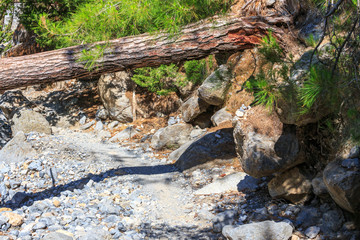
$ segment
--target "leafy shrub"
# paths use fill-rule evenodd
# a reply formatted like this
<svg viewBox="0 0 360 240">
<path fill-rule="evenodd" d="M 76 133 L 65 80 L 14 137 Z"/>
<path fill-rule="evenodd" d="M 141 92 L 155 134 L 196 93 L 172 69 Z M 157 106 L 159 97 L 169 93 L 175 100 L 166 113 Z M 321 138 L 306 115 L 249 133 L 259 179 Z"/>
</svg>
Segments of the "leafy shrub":
<svg viewBox="0 0 360 240">
<path fill-rule="evenodd" d="M 178 67 L 174 64 L 169 65 L 162 65 L 157 68 L 152 68 L 150 67 L 135 69 L 132 79 L 136 84 L 140 86 L 148 89 L 149 91 L 157 93 L 159 95 L 166 95 L 171 92 L 176 92 L 176 86 L 172 85 L 171 82 L 175 81 L 182 81 L 182 76 L 178 72 Z"/>
<path fill-rule="evenodd" d="M 338 102 L 339 90 L 337 83 L 337 78 L 331 76 L 331 70 L 323 66 L 316 65 L 312 66 L 309 72 L 309 76 L 302 86 L 299 90 L 299 97 L 300 103 L 302 108 L 300 113 L 304 114 L 310 111 L 313 106 L 320 100 L 325 107 L 330 108 L 335 107 Z"/>
<path fill-rule="evenodd" d="M 206 62 L 203 58 L 203 60 L 194 60 L 188 61 L 184 63 L 184 67 L 187 79 L 195 84 L 198 84 L 203 82 L 207 76 L 207 73 Z"/>
<path fill-rule="evenodd" d="M 82 0 L 78 0 L 73 4 L 67 3 L 73 1 L 61 0 L 68 4 L 65 12 L 60 14 L 65 18 L 58 19 L 54 18 L 53 13 L 57 11 L 57 8 L 49 10 L 45 8 L 36 9 L 37 14 L 31 16 L 31 21 L 37 23 L 36 26 L 30 26 L 40 37 L 41 44 L 50 45 L 56 48 L 61 48 L 84 43 L 90 43 L 98 41 L 104 41 L 125 36 L 135 35 L 146 32 L 156 32 L 162 30 L 175 34 L 183 25 L 211 16 L 217 13 L 224 12 L 230 7 L 232 0 L 170 0 L 166 1 L 158 0 L 110 0 L 106 1 Z M 73 12 L 73 5 L 78 6 L 77 11 L 69 16 L 67 13 Z M 24 18 L 25 23 L 28 20 Z"/>
</svg>

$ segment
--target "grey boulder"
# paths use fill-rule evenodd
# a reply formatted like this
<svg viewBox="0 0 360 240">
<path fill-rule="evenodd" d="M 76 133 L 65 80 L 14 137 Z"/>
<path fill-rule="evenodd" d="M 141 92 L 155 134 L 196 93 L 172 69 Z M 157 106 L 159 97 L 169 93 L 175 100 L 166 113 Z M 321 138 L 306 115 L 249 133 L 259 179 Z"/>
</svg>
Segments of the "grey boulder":
<svg viewBox="0 0 360 240">
<path fill-rule="evenodd" d="M 0 152 L 0 157 L 1 161 L 9 163 L 14 162 L 20 162 L 35 155 L 36 151 L 32 148 L 31 144 L 26 141 L 26 137 L 24 133 L 21 131 L 15 135 L 13 139 L 8 142 Z"/>
<path fill-rule="evenodd" d="M 209 76 L 198 89 L 199 97 L 209 104 L 212 105 L 218 106 L 223 104 L 225 100 L 227 92 L 230 86 L 232 78 L 232 74 L 230 69 L 225 65 L 222 65 Z"/>
<path fill-rule="evenodd" d="M 234 137 L 236 144 L 236 148 L 242 168 L 248 174 L 256 178 L 273 175 L 273 173 L 282 172 L 305 161 L 300 150 L 300 145 L 295 132 L 291 127 L 283 127 L 282 133 L 266 134 L 258 132 L 254 126 L 245 126 L 239 121 L 235 122 Z M 269 122 L 275 125 L 277 123 Z"/>
<path fill-rule="evenodd" d="M 187 100 L 187 101 L 183 103 L 180 109 L 181 111 L 182 117 L 185 122 L 191 122 L 195 119 L 202 113 L 206 112 L 206 111 L 209 106 L 209 104 L 204 101 L 197 96 L 192 96 L 192 97 Z"/>
<path fill-rule="evenodd" d="M 222 123 L 227 122 L 232 120 L 232 116 L 231 113 L 227 112 L 225 108 L 222 108 L 214 114 L 211 118 L 211 120 L 214 126 L 217 126 L 221 124 Z"/>
<path fill-rule="evenodd" d="M 115 73 L 105 74 L 100 77 L 98 85 L 99 94 L 103 103 L 104 107 L 108 110 L 109 117 L 114 120 L 121 122 L 131 122 L 133 119 L 132 112 L 132 108 L 130 100 L 126 95 L 126 91 L 132 90 L 134 84 L 131 79 L 128 73 L 124 72 L 117 72 Z"/>
<path fill-rule="evenodd" d="M 282 173 L 274 178 L 268 183 L 268 187 L 270 195 L 274 198 L 282 198 L 286 199 L 295 204 L 303 203 L 309 199 L 311 192 L 312 185 L 310 180 L 303 174 L 301 172 L 299 168 L 296 167 L 292 169 Z"/>
<path fill-rule="evenodd" d="M 327 188 L 329 193 L 333 199 L 339 206 L 348 211 L 356 214 L 360 213 L 360 172 L 359 168 L 355 167 L 349 168 L 343 166 L 344 160 L 339 160 L 331 162 L 327 165 L 324 171 L 323 176 L 324 182 Z"/>
<path fill-rule="evenodd" d="M 265 221 L 261 222 L 246 224 L 238 226 L 227 225 L 223 228 L 222 233 L 227 239 L 236 240 L 287 240 L 292 237 L 293 227 L 289 223 L 283 222 Z"/>
<path fill-rule="evenodd" d="M 192 125 L 180 123 L 181 124 L 177 124 L 162 128 L 157 131 L 152 138 L 151 142 L 151 146 L 155 149 L 161 149 L 165 147 L 170 148 L 178 147 L 187 142 L 190 140 L 190 136 L 191 132 L 193 129 Z"/>
<path fill-rule="evenodd" d="M 25 133 L 36 132 L 40 133 L 51 134 L 52 132 L 51 127 L 49 123 L 43 115 L 39 113 L 29 109 L 22 109 L 15 113 L 13 118 L 12 119 L 13 122 L 12 129 L 13 134 L 16 134 L 21 131 Z"/>
<path fill-rule="evenodd" d="M 192 142 L 187 143 L 186 145 L 181 147 L 177 152 L 171 154 L 170 159 L 176 160 L 176 165 L 179 169 L 184 170 L 212 161 L 217 160 L 225 160 L 232 159 L 236 157 L 235 145 L 233 136 L 232 131 L 233 133 L 233 128 L 228 128 L 224 129 L 221 129 L 216 132 L 206 134 L 206 135 Z"/>
</svg>

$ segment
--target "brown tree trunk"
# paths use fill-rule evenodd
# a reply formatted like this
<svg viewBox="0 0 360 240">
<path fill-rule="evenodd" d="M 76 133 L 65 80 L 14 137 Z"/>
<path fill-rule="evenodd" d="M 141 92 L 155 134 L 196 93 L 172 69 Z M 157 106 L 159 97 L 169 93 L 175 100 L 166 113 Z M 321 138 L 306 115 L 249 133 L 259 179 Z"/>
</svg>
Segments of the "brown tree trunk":
<svg viewBox="0 0 360 240">
<path fill-rule="evenodd" d="M 260 42 L 262 37 L 270 30 L 278 37 L 284 34 L 283 30 L 274 26 L 291 21 L 286 17 L 244 17 L 226 16 L 228 17 L 214 18 L 186 26 L 177 36 L 170 36 L 166 33 L 154 34 L 146 34 L 130 37 L 126 37 L 106 42 L 100 42 L 92 44 L 82 45 L 20 57 L 6 58 L 0 59 L 0 91 L 36 84 L 47 83 L 100 74 L 144 67 L 154 67 L 163 64 L 177 63 L 182 61 L 203 58 L 209 55 L 252 48 Z M 80 60 L 83 50 L 97 51 L 98 46 L 104 47 L 104 54 L 96 61 L 95 70 L 89 71 L 84 67 L 86 62 Z"/>
</svg>

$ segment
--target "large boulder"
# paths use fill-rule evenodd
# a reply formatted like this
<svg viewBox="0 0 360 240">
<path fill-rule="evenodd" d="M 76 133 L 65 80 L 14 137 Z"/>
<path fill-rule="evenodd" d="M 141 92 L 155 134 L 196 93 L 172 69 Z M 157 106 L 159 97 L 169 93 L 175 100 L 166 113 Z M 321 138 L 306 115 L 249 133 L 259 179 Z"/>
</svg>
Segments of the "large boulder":
<svg viewBox="0 0 360 240">
<path fill-rule="evenodd" d="M 0 110 L 0 149 L 9 141 L 10 141 L 12 135 L 11 126 L 9 122 L 3 113 L 1 109 Z"/>
<path fill-rule="evenodd" d="M 124 72 L 118 72 L 102 75 L 99 80 L 98 85 L 99 94 L 103 103 L 104 107 L 108 110 L 110 118 L 116 120 L 120 122 L 131 122 L 133 119 L 132 112 L 132 108 L 130 100 L 126 95 L 126 92 L 132 90 L 134 84 L 131 79 L 128 73 Z"/>
<path fill-rule="evenodd" d="M 300 169 L 296 167 L 279 175 L 274 178 L 268 183 L 268 187 L 271 197 L 276 198 L 282 198 L 286 199 L 295 204 L 299 204 L 303 203 L 309 199 L 311 192 L 312 185 L 310 180 L 303 174 L 301 173 Z"/>
<path fill-rule="evenodd" d="M 29 109 L 22 109 L 15 113 L 15 114 L 13 118 L 12 119 L 13 124 L 12 127 L 12 131 L 14 135 L 21 131 L 25 133 L 34 132 L 49 134 L 51 134 L 52 133 L 50 124 L 49 123 L 43 115 L 39 113 Z"/>
<path fill-rule="evenodd" d="M 181 111 L 182 117 L 185 122 L 191 122 L 196 118 L 202 113 L 206 112 L 206 111 L 209 106 L 209 104 L 195 95 L 190 98 L 185 102 L 182 105 L 180 109 Z"/>
<path fill-rule="evenodd" d="M 0 97 L 0 108 L 7 119 L 10 120 L 13 116 L 14 113 L 20 108 L 32 108 L 36 106 L 31 102 L 24 96 L 20 90 L 15 90 L 13 91 L 7 91 L 3 94 Z"/>
<path fill-rule="evenodd" d="M 251 223 L 238 226 L 228 225 L 223 228 L 222 233 L 227 239 L 236 240 L 287 240 L 291 238 L 293 230 L 293 227 L 289 223 L 285 222 L 264 221 L 264 222 Z"/>
<path fill-rule="evenodd" d="M 32 148 L 31 144 L 26 141 L 26 137 L 24 133 L 20 131 L 0 150 L 0 161 L 3 162 L 9 163 L 16 162 L 21 162 L 25 160 L 26 158 L 30 158 L 36 154 L 36 151 Z"/>
<path fill-rule="evenodd" d="M 190 135 L 193 128 L 191 124 L 187 124 L 181 123 L 162 128 L 157 131 L 152 138 L 151 142 L 151 146 L 155 149 L 161 149 L 165 147 L 171 148 L 178 147 L 184 144 L 189 141 L 190 141 Z"/>
<path fill-rule="evenodd" d="M 225 108 L 222 108 L 214 114 L 211 118 L 211 120 L 214 126 L 217 126 L 221 124 L 222 123 L 227 122 L 232 120 L 232 114 L 228 112 L 227 112 Z"/>
<path fill-rule="evenodd" d="M 199 97 L 209 104 L 212 105 L 218 106 L 223 104 L 225 100 L 227 93 L 228 90 L 231 84 L 232 76 L 231 70 L 225 65 L 221 65 L 218 69 L 209 76 L 198 89 Z"/>
<path fill-rule="evenodd" d="M 192 142 L 188 143 L 180 148 L 176 152 L 171 154 L 169 158 L 176 161 L 175 165 L 181 170 L 185 170 L 214 160 L 221 160 L 232 159 L 236 157 L 235 146 L 234 139 L 232 134 L 233 130 L 231 127 L 226 129 L 221 129 L 216 132 L 206 134 L 206 135 Z"/>
<path fill-rule="evenodd" d="M 360 168 L 359 159 L 355 158 L 356 159 L 349 159 L 333 161 L 327 165 L 323 173 L 324 182 L 327 188 L 329 193 L 333 199 L 339 206 L 348 211 L 353 213 L 360 214 Z"/>
<path fill-rule="evenodd" d="M 257 107 L 250 109 L 246 121 L 238 121 L 234 122 L 234 137 L 236 145 L 236 150 L 242 167 L 245 172 L 254 177 L 262 177 L 271 175 L 275 173 L 282 172 L 304 162 L 305 158 L 303 156 L 299 142 L 297 138 L 294 126 L 288 125 L 283 125 L 275 115 L 270 115 Z"/>
</svg>

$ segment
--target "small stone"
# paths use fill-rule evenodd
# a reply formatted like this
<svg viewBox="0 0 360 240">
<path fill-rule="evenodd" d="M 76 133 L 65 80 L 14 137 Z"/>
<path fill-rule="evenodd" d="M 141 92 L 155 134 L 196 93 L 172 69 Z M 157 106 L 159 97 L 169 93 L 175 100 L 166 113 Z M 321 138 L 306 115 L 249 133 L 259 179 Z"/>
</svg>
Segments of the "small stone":
<svg viewBox="0 0 360 240">
<path fill-rule="evenodd" d="M 37 230 L 41 229 L 45 229 L 47 226 L 45 222 L 39 222 L 35 224 L 32 229 L 36 231 Z"/>
<path fill-rule="evenodd" d="M 115 128 L 119 123 L 118 121 L 114 121 L 108 124 L 108 128 L 111 129 Z"/>
<path fill-rule="evenodd" d="M 96 124 L 95 129 L 96 131 L 100 131 L 103 130 L 103 123 L 100 121 L 99 120 Z"/>
<path fill-rule="evenodd" d="M 85 124 L 79 128 L 82 130 L 84 130 L 88 129 L 95 124 L 95 120 L 94 120 L 86 124 Z"/>
<path fill-rule="evenodd" d="M 267 8 L 268 7 L 272 7 L 276 2 L 276 0 L 267 0 L 266 3 Z"/>
<path fill-rule="evenodd" d="M 57 200 L 53 200 L 53 205 L 56 207 L 60 207 L 61 206 L 61 202 L 60 201 L 56 199 Z"/>
<path fill-rule="evenodd" d="M 80 124 L 83 125 L 86 123 L 86 118 L 87 120 L 86 116 L 85 116 L 81 117 L 81 119 L 79 121 Z"/>
<path fill-rule="evenodd" d="M 310 238 L 314 238 L 318 235 L 320 231 L 320 227 L 314 226 L 307 228 L 305 232 L 305 235 Z"/>
<path fill-rule="evenodd" d="M 50 240 L 71 240 L 75 239 L 70 235 L 72 235 L 71 233 L 67 234 L 65 234 L 62 232 L 52 232 L 50 233 L 46 235 L 45 235 L 43 239 Z"/>
<path fill-rule="evenodd" d="M 1 214 L 9 219 L 9 221 L 8 221 L 11 225 L 12 226 L 20 226 L 24 221 L 23 217 L 20 215 L 16 213 L 12 212 L 5 212 L 1 213 Z"/>
<path fill-rule="evenodd" d="M 97 111 L 95 116 L 97 119 L 106 120 L 108 118 L 109 114 L 109 113 L 106 109 L 102 107 L 103 108 L 98 109 L 98 111 Z"/>
<path fill-rule="evenodd" d="M 33 161 L 28 167 L 29 170 L 40 171 L 42 170 L 42 166 L 40 165 L 42 165 L 40 161 Z"/>
</svg>

